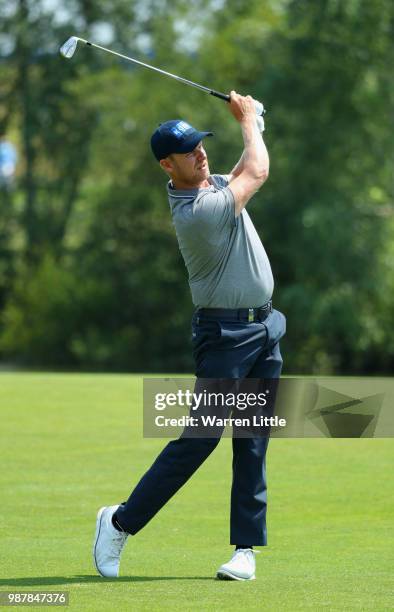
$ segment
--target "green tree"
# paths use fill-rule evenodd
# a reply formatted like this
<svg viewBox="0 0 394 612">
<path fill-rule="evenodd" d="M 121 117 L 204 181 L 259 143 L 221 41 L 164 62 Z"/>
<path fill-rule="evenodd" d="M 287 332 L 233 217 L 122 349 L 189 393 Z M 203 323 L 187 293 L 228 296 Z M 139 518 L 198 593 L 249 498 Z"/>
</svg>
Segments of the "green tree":
<svg viewBox="0 0 394 612">
<path fill-rule="evenodd" d="M 3 33 L 0 68 L 0 123 L 2 130 L 16 135 L 22 159 L 16 188 L 2 200 L 0 211 L 0 307 L 3 311 L 0 346 L 4 356 L 31 363 L 155 371 L 191 371 L 191 348 L 188 342 L 191 305 L 185 270 L 172 227 L 165 190 L 166 178 L 149 151 L 149 138 L 158 123 L 177 116 L 216 133 L 207 145 L 213 172 L 228 173 L 243 149 L 240 130 L 223 102 L 142 69 L 85 48 L 69 63 L 57 55 L 58 46 L 71 34 L 96 37 L 105 33 L 112 46 L 163 68 L 226 92 L 233 88 L 263 100 L 267 108 L 265 137 L 271 156 L 270 180 L 248 206 L 269 254 L 276 279 L 275 304 L 288 316 L 288 332 L 283 345 L 287 372 L 391 372 L 394 358 L 392 128 L 393 89 L 392 68 L 394 7 L 388 0 L 315 0 L 265 0 L 187 3 L 183 0 L 139 2 L 74 1 L 57 21 L 58 12 L 38 1 L 15 0 L 12 11 L 5 0 L 0 0 Z"/>
<path fill-rule="evenodd" d="M 390 2 L 297 1 L 285 3 L 257 2 L 248 5 L 230 0 L 217 16 L 217 23 L 224 24 L 205 47 L 206 63 L 212 60 L 215 73 L 224 64 L 223 79 L 233 74 L 235 87 L 262 98 L 268 106 L 266 139 L 271 155 L 270 179 L 250 207 L 271 257 L 277 284 L 274 302 L 288 314 L 288 332 L 284 343 L 287 367 L 291 371 L 357 372 L 368 371 L 389 371 L 392 364 L 392 325 L 387 327 L 392 300 L 387 291 L 387 274 L 390 269 L 384 256 L 393 237 L 392 224 L 387 223 L 387 215 L 392 216 L 392 179 L 393 147 L 392 137 L 393 81 L 389 58 L 393 56 L 393 6 Z M 234 130 L 228 130 L 229 141 L 234 138 Z"/>
</svg>

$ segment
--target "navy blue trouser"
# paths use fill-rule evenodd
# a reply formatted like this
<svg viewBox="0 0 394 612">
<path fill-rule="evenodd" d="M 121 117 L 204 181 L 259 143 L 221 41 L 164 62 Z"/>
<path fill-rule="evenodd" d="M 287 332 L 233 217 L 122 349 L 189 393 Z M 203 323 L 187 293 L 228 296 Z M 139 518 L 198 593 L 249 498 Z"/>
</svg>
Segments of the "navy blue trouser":
<svg viewBox="0 0 394 612">
<path fill-rule="evenodd" d="M 279 347 L 279 339 L 285 334 L 285 316 L 274 309 L 263 322 L 248 322 L 220 319 L 194 314 L 192 323 L 194 356 L 196 363 L 196 377 L 201 378 L 223 378 L 227 379 L 260 378 L 279 379 L 283 363 Z M 155 461 L 139 482 L 124 505 L 120 506 L 116 513 L 117 521 L 124 530 L 131 534 L 135 534 L 144 527 L 165 504 L 187 481 L 212 452 L 219 442 L 220 437 L 200 438 L 185 437 L 182 433 L 180 438 L 169 443 L 158 456 Z M 269 437 L 247 438 L 232 438 L 233 451 L 230 532 L 230 544 L 267 545 L 266 522 L 266 481 L 265 458 Z"/>
</svg>

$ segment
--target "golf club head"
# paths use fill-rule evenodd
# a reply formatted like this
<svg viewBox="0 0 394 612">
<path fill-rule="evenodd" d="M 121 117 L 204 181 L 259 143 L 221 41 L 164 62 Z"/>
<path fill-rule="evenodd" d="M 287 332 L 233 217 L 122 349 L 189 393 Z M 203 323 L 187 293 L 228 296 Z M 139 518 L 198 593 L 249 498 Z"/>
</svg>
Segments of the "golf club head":
<svg viewBox="0 0 394 612">
<path fill-rule="evenodd" d="M 72 36 L 61 46 L 60 51 L 61 55 L 67 59 L 72 58 L 75 53 L 79 41 L 86 43 L 87 41 L 81 38 L 76 37 Z"/>
</svg>

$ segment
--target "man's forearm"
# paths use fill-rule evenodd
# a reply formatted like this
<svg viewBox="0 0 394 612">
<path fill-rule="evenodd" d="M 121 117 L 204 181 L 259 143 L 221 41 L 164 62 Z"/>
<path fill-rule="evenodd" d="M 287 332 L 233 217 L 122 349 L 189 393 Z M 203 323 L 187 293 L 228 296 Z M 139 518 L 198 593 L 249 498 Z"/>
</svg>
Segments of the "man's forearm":
<svg viewBox="0 0 394 612">
<path fill-rule="evenodd" d="M 232 170 L 230 174 L 231 174 L 232 178 L 235 178 L 241 174 L 244 169 L 245 159 L 246 155 L 247 156 L 245 148 L 239 160 Z M 268 173 L 269 167 L 269 159 L 267 149 L 266 149 L 264 141 L 263 140 L 264 149 L 265 147 L 266 160 L 263 161 L 263 166 L 267 169 L 267 173 Z M 261 138 L 262 140 L 262 135 Z"/>
<path fill-rule="evenodd" d="M 242 132 L 244 143 L 244 151 L 236 167 L 239 172 L 246 171 L 257 178 L 268 176 L 269 170 L 269 158 L 267 150 L 261 134 L 254 118 L 249 116 L 244 119 L 241 123 Z M 242 163 L 242 168 L 240 171 L 237 167 Z"/>
<path fill-rule="evenodd" d="M 243 170 L 244 166 L 244 162 L 245 150 L 244 150 L 241 156 L 241 157 L 237 163 L 234 167 L 231 172 L 232 177 L 234 178 L 238 176 Z"/>
</svg>

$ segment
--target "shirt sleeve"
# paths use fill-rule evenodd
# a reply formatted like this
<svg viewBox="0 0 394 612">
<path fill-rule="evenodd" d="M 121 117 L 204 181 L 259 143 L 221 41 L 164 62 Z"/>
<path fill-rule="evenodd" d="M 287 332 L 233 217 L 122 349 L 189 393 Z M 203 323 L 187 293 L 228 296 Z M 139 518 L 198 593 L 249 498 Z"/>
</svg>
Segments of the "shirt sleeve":
<svg viewBox="0 0 394 612">
<path fill-rule="evenodd" d="M 214 181 L 215 184 L 220 188 L 227 187 L 229 183 L 229 180 L 231 175 L 225 175 L 213 174 L 215 175 L 211 175 L 211 177 Z"/>
<path fill-rule="evenodd" d="M 193 207 L 193 228 L 195 231 L 207 233 L 224 231 L 226 229 L 230 230 L 236 224 L 235 211 L 235 200 L 232 192 L 227 186 L 215 192 L 206 192 L 199 196 L 195 201 Z"/>
</svg>

